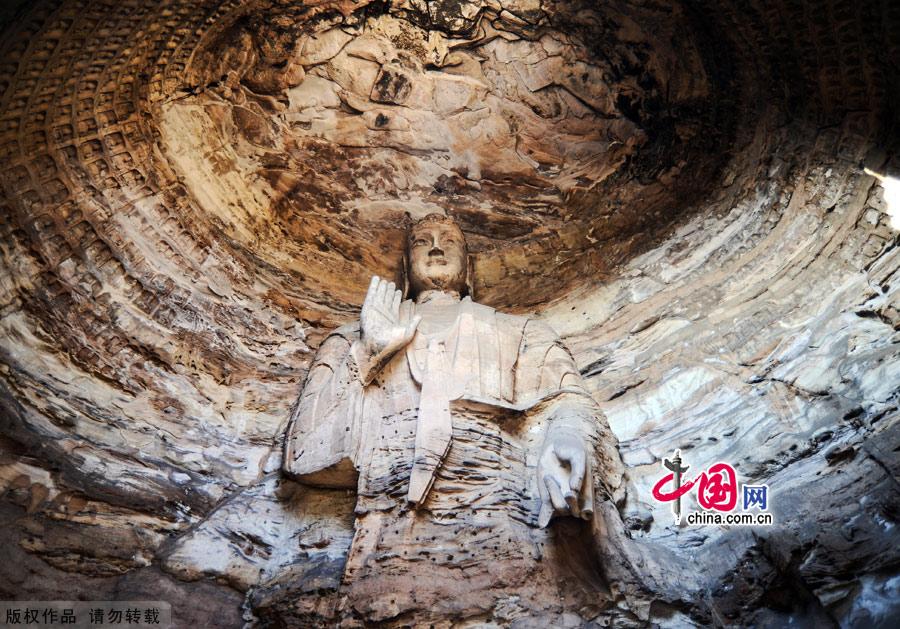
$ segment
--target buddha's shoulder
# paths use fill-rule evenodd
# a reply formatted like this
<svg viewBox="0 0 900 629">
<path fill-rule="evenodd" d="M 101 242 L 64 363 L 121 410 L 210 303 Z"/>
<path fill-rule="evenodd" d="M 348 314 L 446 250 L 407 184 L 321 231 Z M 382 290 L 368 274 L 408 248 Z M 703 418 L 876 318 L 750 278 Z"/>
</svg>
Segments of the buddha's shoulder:
<svg viewBox="0 0 900 629">
<path fill-rule="evenodd" d="M 543 322 L 531 315 L 526 315 L 507 313 L 486 305 L 475 302 L 470 300 L 470 307 L 475 315 L 480 318 L 489 319 L 494 319 L 498 325 L 509 328 L 522 330 L 526 327 L 543 326 Z"/>
<path fill-rule="evenodd" d="M 331 331 L 323 340 L 322 345 L 329 345 L 340 344 L 344 342 L 351 343 L 360 337 L 360 322 L 357 320 L 345 324 Z"/>
</svg>

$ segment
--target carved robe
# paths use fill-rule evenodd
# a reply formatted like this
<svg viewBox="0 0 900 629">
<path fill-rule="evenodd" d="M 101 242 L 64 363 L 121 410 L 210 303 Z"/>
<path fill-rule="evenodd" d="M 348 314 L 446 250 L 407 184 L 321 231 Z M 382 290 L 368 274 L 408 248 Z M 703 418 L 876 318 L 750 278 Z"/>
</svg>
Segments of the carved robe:
<svg viewBox="0 0 900 629">
<path fill-rule="evenodd" d="M 556 613 L 577 603 L 572 596 L 594 601 L 602 583 L 592 581 L 588 544 L 573 551 L 570 540 L 553 543 L 554 529 L 536 528 L 540 505 L 535 468 L 547 431 L 572 431 L 592 452 L 597 500 L 613 500 L 620 489 L 622 466 L 605 419 L 585 389 L 573 360 L 551 328 L 539 320 L 501 313 L 465 298 L 460 302 L 435 307 L 416 305 L 423 322 L 407 348 L 396 353 L 370 382 L 363 382 L 350 350 L 358 335 L 358 323 L 337 329 L 321 344 L 289 426 L 283 468 L 291 476 L 309 485 L 352 488 L 357 491 L 356 530 L 344 574 L 343 600 L 368 620 L 395 618 L 423 622 L 429 617 L 494 613 L 499 606 L 513 618 Z M 438 389 L 448 402 L 452 434 L 446 456 L 435 467 L 430 491 L 415 511 L 408 502 L 417 434 L 430 418 L 419 414 L 423 387 Z M 563 595 L 556 587 L 561 580 L 572 584 L 572 571 L 581 573 L 581 585 Z M 580 525 L 569 517 L 566 525 L 574 530 Z M 432 325 L 433 320 L 451 321 L 449 325 Z"/>
</svg>

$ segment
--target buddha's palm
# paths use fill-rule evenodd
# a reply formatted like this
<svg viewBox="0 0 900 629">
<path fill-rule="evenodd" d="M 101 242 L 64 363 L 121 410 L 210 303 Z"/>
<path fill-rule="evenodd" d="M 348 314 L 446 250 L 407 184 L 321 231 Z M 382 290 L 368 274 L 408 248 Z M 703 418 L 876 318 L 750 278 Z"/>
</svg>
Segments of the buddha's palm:
<svg viewBox="0 0 900 629">
<path fill-rule="evenodd" d="M 373 275 L 360 315 L 361 331 L 361 340 L 366 353 L 370 358 L 377 359 L 390 356 L 410 342 L 414 335 L 421 317 L 412 313 L 412 302 L 403 302 L 401 291 L 397 290 L 395 284 Z"/>
</svg>

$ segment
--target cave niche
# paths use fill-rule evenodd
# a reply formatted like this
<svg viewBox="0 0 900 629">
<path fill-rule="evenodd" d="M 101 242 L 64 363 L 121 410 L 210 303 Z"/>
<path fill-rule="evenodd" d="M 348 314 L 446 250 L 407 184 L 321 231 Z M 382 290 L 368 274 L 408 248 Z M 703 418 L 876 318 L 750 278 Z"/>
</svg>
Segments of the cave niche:
<svg viewBox="0 0 900 629">
<path fill-rule="evenodd" d="M 687 1 L 439 0 L 290 2 L 279 0 L 87 2 L 14 2 L 0 10 L 0 188 L 0 440 L 2 491 L 0 594 L 11 600 L 168 600 L 181 625 L 299 624 L 319 612 L 290 608 L 290 588 L 334 589 L 352 533 L 352 496 L 284 481 L 279 472 L 284 428 L 316 348 L 332 329 L 356 319 L 371 274 L 394 276 L 409 222 L 436 210 L 456 217 L 472 245 L 477 299 L 504 311 L 536 313 L 559 332 L 616 435 L 627 472 L 627 499 L 619 505 L 627 562 L 600 566 L 618 603 L 595 617 L 597 624 L 680 626 L 892 626 L 897 618 L 898 394 L 900 390 L 897 211 L 886 192 L 897 177 L 900 9 L 876 0 Z M 726 459 L 745 482 L 770 486 L 773 527 L 675 527 L 669 506 L 653 501 L 651 489 L 675 448 L 698 469 Z"/>
</svg>

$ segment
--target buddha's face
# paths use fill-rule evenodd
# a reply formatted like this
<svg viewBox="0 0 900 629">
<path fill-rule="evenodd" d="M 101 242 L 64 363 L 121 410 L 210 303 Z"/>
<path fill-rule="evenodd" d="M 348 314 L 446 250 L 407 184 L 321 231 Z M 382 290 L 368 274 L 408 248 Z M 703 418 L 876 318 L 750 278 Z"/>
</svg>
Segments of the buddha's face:
<svg viewBox="0 0 900 629">
<path fill-rule="evenodd" d="M 408 241 L 410 293 L 413 297 L 427 290 L 453 291 L 462 294 L 466 289 L 467 259 L 467 250 L 463 234 L 454 224 L 436 223 L 423 223 L 414 227 Z"/>
</svg>

